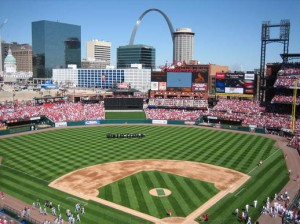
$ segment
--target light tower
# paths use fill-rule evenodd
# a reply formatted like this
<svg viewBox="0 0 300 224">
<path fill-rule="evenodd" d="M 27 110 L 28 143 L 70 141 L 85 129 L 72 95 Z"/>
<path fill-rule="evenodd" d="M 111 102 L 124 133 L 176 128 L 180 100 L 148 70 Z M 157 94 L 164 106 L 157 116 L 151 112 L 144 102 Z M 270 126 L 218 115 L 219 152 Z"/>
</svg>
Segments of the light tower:
<svg viewBox="0 0 300 224">
<path fill-rule="evenodd" d="M 290 25 L 290 21 L 288 20 L 282 20 L 281 19 L 280 24 L 271 24 L 270 21 L 263 22 L 262 26 L 261 41 L 261 49 L 260 70 L 260 80 L 259 97 L 260 101 L 265 101 L 266 85 L 265 68 L 266 48 L 267 44 L 272 43 L 282 43 L 283 45 L 283 52 L 284 54 L 288 54 L 289 50 L 289 41 Z M 270 33 L 270 28 L 274 29 L 275 28 L 280 28 L 279 37 L 272 37 Z M 286 63 L 285 58 L 282 63 Z"/>
<path fill-rule="evenodd" d="M 0 74 L 1 76 L 3 71 L 2 62 L 2 41 L 1 34 L 1 30 L 5 24 L 6 24 L 8 20 L 6 18 L 4 21 L 0 26 Z"/>
</svg>

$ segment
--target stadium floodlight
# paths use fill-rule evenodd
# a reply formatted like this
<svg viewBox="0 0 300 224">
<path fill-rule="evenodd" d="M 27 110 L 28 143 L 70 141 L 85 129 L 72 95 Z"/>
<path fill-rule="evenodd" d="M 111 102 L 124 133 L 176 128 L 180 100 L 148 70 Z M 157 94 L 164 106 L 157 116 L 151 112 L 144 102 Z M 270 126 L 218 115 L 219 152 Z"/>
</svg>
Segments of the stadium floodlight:
<svg viewBox="0 0 300 224">
<path fill-rule="evenodd" d="M 2 43 L 1 34 L 1 30 L 6 23 L 7 23 L 8 19 L 3 20 L 5 21 L 0 25 L 0 75 L 2 75 Z"/>
</svg>

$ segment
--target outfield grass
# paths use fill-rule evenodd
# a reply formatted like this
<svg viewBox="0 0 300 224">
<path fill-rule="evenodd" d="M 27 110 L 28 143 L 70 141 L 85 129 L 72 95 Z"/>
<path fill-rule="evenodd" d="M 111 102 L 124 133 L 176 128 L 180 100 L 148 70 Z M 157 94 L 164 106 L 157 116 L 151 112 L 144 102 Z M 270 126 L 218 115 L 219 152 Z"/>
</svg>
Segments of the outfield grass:
<svg viewBox="0 0 300 224">
<path fill-rule="evenodd" d="M 38 198 L 42 200 L 49 200 L 56 204 L 60 203 L 63 209 L 69 208 L 74 209 L 74 202 L 67 199 L 70 195 L 46 186 L 52 181 L 65 174 L 83 167 L 107 162 L 140 159 L 170 159 L 203 162 L 229 168 L 245 173 L 249 173 L 252 177 L 242 188 L 239 195 L 231 194 L 209 209 L 210 223 L 217 222 L 224 219 L 228 223 L 239 223 L 232 214 L 236 207 L 244 208 L 245 204 L 258 199 L 258 209 L 249 209 L 253 221 L 257 218 L 264 199 L 279 191 L 288 180 L 288 175 L 283 156 L 281 151 L 274 147 L 274 140 L 259 136 L 188 127 L 166 126 L 99 126 L 97 127 L 64 129 L 9 138 L 0 140 L 0 155 L 3 159 L 0 169 L 0 189 L 30 204 Z M 148 223 L 142 220 L 91 201 L 87 201 L 86 214 L 82 219 L 82 223 Z M 106 139 L 106 133 L 144 133 L 146 138 L 116 139 Z M 178 199 L 174 199 L 172 210 L 177 211 Z M 267 159 L 263 166 L 255 169 L 259 161 Z M 154 209 L 155 204 L 147 205 L 148 210 Z"/>
<path fill-rule="evenodd" d="M 214 187 L 214 184 L 201 181 L 176 175 L 158 171 L 143 171 L 122 179 L 111 184 L 104 186 L 99 189 L 100 197 L 106 200 L 122 205 L 158 218 L 162 218 L 166 217 L 166 211 L 171 208 L 176 208 L 173 213 L 173 216 L 184 217 L 191 213 L 203 204 L 220 191 Z M 165 197 L 156 197 L 149 194 L 149 191 L 154 188 L 161 188 L 159 187 L 168 189 L 173 193 L 169 196 Z M 157 191 L 161 195 L 165 195 L 163 189 L 158 189 Z"/>
<path fill-rule="evenodd" d="M 105 115 L 105 119 L 127 119 L 131 120 L 142 119 L 146 119 L 146 116 L 144 112 L 130 112 L 126 111 L 128 112 L 106 112 Z"/>
</svg>

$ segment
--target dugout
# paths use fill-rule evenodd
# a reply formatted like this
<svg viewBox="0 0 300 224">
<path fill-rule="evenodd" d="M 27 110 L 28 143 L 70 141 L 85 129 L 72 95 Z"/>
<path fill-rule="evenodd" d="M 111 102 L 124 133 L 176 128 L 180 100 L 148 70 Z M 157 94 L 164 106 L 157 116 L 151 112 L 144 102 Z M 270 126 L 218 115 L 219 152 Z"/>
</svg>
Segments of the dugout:
<svg viewBox="0 0 300 224">
<path fill-rule="evenodd" d="M 6 124 L 9 134 L 36 130 L 46 128 L 54 127 L 54 122 L 45 116 L 39 116 L 35 117 L 27 118 L 22 118 L 7 120 L 3 122 Z"/>
</svg>

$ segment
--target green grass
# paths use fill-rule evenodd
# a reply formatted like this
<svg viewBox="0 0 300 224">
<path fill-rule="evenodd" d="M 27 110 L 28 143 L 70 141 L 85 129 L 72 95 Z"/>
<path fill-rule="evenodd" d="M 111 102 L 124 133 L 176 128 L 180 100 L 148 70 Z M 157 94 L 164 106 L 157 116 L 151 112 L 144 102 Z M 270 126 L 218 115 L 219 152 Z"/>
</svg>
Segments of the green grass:
<svg viewBox="0 0 300 224">
<path fill-rule="evenodd" d="M 128 112 L 106 112 L 105 115 L 105 119 L 128 119 L 132 120 L 141 119 L 146 119 L 146 116 L 144 112 L 130 112 L 126 111 Z"/>
<path fill-rule="evenodd" d="M 164 189 L 160 188 L 157 188 L 156 191 L 157 195 L 160 196 L 165 196 L 166 195 Z"/>
<path fill-rule="evenodd" d="M 130 176 L 105 186 L 99 188 L 100 196 L 102 198 L 147 214 L 160 218 L 166 217 L 167 210 L 170 209 L 174 211 L 173 216 L 185 217 L 203 204 L 213 196 L 219 192 L 214 186 L 214 184 L 201 181 L 159 171 L 143 171 Z M 162 188 L 168 189 L 173 193 L 166 197 L 156 197 L 149 194 L 149 191 L 154 188 L 157 188 L 158 195 L 165 195 L 165 194 Z"/>
<path fill-rule="evenodd" d="M 232 214 L 236 207 L 243 208 L 246 203 L 251 203 L 254 199 L 258 199 L 258 208 L 250 210 L 253 221 L 258 217 L 262 202 L 268 195 L 272 196 L 281 189 L 288 179 L 288 175 L 283 156 L 281 151 L 274 147 L 274 140 L 259 136 L 189 127 L 165 126 L 117 126 L 101 126 L 85 128 L 64 129 L 9 138 L 0 140 L 0 155 L 3 159 L 0 169 L 0 190 L 8 193 L 30 204 L 38 198 L 42 201 L 47 199 L 55 204 L 60 203 L 63 209 L 69 208 L 74 209 L 74 202 L 65 198 L 72 196 L 48 187 L 50 182 L 67 173 L 88 166 L 107 162 L 140 159 L 169 159 L 202 162 L 230 168 L 245 173 L 249 173 L 253 177 L 244 185 L 240 195 L 231 194 L 226 197 L 209 209 L 210 223 L 218 223 L 218 220 L 228 220 L 224 223 L 239 223 Z M 85 201 L 89 204 L 86 208 L 86 214 L 82 219 L 82 223 L 96 224 L 101 223 L 148 223 L 143 220 L 91 201 Z M 116 139 L 106 139 L 106 133 L 144 133 L 146 138 Z M 138 200 L 130 198 L 124 194 L 119 195 L 123 201 Z M 254 170 L 259 161 L 267 159 L 264 165 Z M 173 198 L 172 205 L 177 206 L 179 199 Z M 146 208 L 154 211 L 157 203 Z M 125 185 L 121 184 L 118 188 L 126 190 Z M 156 178 L 162 181 L 164 179 L 157 174 Z M 191 190 L 196 192 L 198 188 L 192 187 Z M 147 178 L 143 177 L 145 181 L 152 182 Z M 132 181 L 139 182 L 138 179 Z"/>
</svg>

